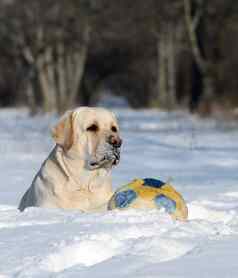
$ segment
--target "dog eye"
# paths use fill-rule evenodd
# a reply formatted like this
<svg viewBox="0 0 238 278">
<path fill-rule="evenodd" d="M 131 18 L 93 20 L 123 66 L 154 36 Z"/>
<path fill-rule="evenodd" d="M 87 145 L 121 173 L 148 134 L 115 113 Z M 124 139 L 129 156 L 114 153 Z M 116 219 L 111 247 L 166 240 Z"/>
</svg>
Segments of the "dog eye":
<svg viewBox="0 0 238 278">
<path fill-rule="evenodd" d="M 98 131 L 99 128 L 98 127 L 96 124 L 93 124 L 91 125 L 85 130 L 89 131 L 94 132 Z"/>
<path fill-rule="evenodd" d="M 117 128 L 114 126 L 112 126 L 111 129 L 112 132 L 117 132 Z"/>
</svg>

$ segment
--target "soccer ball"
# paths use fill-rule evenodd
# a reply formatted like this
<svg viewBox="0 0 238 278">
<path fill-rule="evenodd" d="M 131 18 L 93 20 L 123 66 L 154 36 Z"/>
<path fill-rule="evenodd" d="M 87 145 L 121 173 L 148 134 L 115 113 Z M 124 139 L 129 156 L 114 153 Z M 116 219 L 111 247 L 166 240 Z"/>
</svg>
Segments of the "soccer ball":
<svg viewBox="0 0 238 278">
<path fill-rule="evenodd" d="M 188 216 L 188 210 L 185 202 L 181 195 L 170 185 L 161 181 L 156 179 L 147 178 L 145 179 L 136 179 L 126 185 L 119 188 L 113 195 L 108 204 L 108 209 L 110 210 L 115 209 L 140 208 L 144 209 L 149 208 L 153 208 L 162 209 L 170 215 L 171 215 L 173 219 L 186 220 Z"/>
</svg>

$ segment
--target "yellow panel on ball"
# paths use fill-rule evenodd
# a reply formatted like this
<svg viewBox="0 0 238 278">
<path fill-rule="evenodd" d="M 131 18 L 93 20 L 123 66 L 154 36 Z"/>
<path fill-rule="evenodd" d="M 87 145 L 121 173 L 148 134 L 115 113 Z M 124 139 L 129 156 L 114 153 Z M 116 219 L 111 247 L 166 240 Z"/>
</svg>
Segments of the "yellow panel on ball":
<svg viewBox="0 0 238 278">
<path fill-rule="evenodd" d="M 108 204 L 108 209 L 110 210 L 114 209 L 141 208 L 141 209 L 152 208 L 163 209 L 175 219 L 186 220 L 188 216 L 188 210 L 185 202 L 181 195 L 170 185 L 161 181 L 156 179 L 147 178 L 145 179 L 135 179 L 130 183 L 126 185 L 119 188 L 113 195 Z"/>
</svg>

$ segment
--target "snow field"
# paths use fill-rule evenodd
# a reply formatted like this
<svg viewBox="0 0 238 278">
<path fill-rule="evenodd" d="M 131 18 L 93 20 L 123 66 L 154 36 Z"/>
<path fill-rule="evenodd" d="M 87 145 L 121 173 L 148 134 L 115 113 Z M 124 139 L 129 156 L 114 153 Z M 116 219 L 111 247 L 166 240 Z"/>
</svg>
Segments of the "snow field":
<svg viewBox="0 0 238 278">
<path fill-rule="evenodd" d="M 0 195 L 0 278 L 13 277 L 78 277 L 100 277 L 187 278 L 214 278 L 238 278 L 238 192 L 237 183 L 238 177 L 237 168 L 238 132 L 230 127 L 221 125 L 213 121 L 201 121 L 182 112 L 170 113 L 146 111 L 117 110 L 122 128 L 124 143 L 121 163 L 113 172 L 114 187 L 124 184 L 136 177 L 156 177 L 165 180 L 172 178 L 172 184 L 180 191 L 187 202 L 189 210 L 189 220 L 185 222 L 176 222 L 163 212 L 155 210 L 143 210 L 113 211 L 97 214 L 84 214 L 77 211 L 68 211 L 49 209 L 30 208 L 21 213 L 17 209 L 18 202 L 42 162 L 49 152 L 53 144 L 49 135 L 49 127 L 57 118 L 44 115 L 29 119 L 25 110 L 1 110 L 0 115 L 0 151 L 1 155 L 0 166 L 1 172 Z"/>
</svg>

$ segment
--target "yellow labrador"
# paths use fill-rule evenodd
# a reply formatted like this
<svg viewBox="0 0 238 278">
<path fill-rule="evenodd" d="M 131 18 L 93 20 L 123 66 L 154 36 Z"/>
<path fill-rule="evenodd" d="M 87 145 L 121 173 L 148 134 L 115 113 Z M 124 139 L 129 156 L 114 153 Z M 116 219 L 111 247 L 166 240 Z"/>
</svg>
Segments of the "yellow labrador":
<svg viewBox="0 0 238 278">
<path fill-rule="evenodd" d="M 116 118 L 113 113 L 105 109 L 101 108 L 80 107 L 72 111 L 69 111 L 64 114 L 52 131 L 52 135 L 56 143 L 55 147 L 43 164 L 34 179 L 31 186 L 26 192 L 22 198 L 19 207 L 22 212 L 27 207 L 34 206 L 52 208 L 77 209 L 87 212 L 92 211 L 106 210 L 108 200 L 112 197 L 111 176 L 111 170 L 112 166 L 118 164 L 120 157 L 121 140 L 119 134 L 119 128 Z"/>
</svg>

